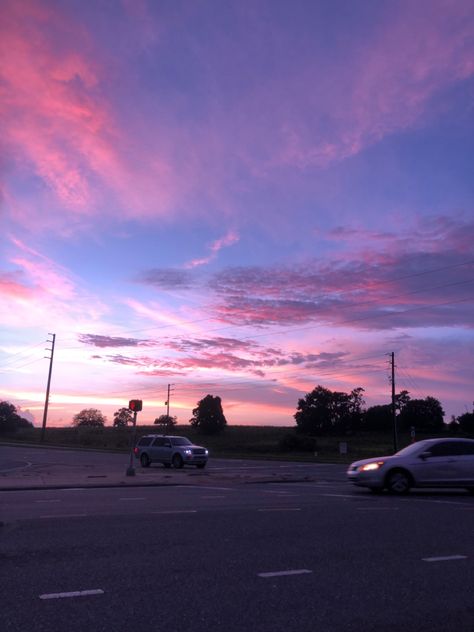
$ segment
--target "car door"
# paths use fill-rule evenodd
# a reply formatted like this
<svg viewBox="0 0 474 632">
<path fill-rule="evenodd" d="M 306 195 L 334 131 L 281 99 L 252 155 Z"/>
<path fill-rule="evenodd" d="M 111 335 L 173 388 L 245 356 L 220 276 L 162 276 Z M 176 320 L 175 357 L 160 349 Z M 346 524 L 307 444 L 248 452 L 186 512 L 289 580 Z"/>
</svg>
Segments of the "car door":
<svg viewBox="0 0 474 632">
<path fill-rule="evenodd" d="M 426 453 L 419 466 L 418 471 L 418 483 L 425 485 L 443 485 L 456 484 L 459 480 L 459 454 L 455 442 L 441 441 L 432 445 Z"/>
<path fill-rule="evenodd" d="M 164 463 L 171 463 L 172 453 L 172 443 L 170 439 L 165 437 L 163 440 L 163 444 L 162 453 L 163 456 L 162 461 Z"/>
<path fill-rule="evenodd" d="M 460 483 L 474 485 L 474 441 L 465 441 L 461 440 L 456 442 L 456 446 L 458 454 L 456 458 L 457 460 L 456 466 L 457 472 L 457 479 Z"/>
<path fill-rule="evenodd" d="M 156 437 L 153 442 L 151 446 L 150 452 L 150 456 L 151 460 L 157 462 L 161 462 L 163 458 L 163 447 L 164 437 Z"/>
</svg>

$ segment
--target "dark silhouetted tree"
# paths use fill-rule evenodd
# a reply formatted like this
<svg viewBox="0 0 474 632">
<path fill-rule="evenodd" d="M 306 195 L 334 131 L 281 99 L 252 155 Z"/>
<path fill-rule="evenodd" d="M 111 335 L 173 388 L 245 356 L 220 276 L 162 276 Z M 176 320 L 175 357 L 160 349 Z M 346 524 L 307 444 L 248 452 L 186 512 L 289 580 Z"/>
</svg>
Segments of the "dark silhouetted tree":
<svg viewBox="0 0 474 632">
<path fill-rule="evenodd" d="M 125 427 L 129 424 L 133 424 L 133 414 L 127 407 L 123 407 L 114 413 L 113 427 Z"/>
<path fill-rule="evenodd" d="M 438 432 L 445 429 L 444 422 L 444 411 L 439 400 L 433 397 L 429 396 L 424 399 L 410 399 L 402 409 L 398 417 L 399 423 L 399 429 L 406 430 L 413 426 L 419 431 L 432 432 Z"/>
<path fill-rule="evenodd" d="M 297 411 L 294 416 L 299 430 L 311 435 L 320 435 L 333 432 L 346 432 L 355 430 L 360 427 L 362 418 L 363 394 L 364 390 L 360 387 L 355 389 L 349 394 L 342 392 L 334 392 L 319 385 L 298 402 Z"/>
<path fill-rule="evenodd" d="M 363 415 L 363 427 L 365 430 L 374 431 L 387 432 L 391 431 L 393 426 L 392 407 L 389 403 L 385 405 L 376 405 L 368 408 Z"/>
<path fill-rule="evenodd" d="M 14 432 L 23 428 L 28 428 L 33 427 L 33 424 L 18 414 L 17 409 L 13 404 L 5 401 L 0 401 L 0 434 Z"/>
<path fill-rule="evenodd" d="M 72 425 L 76 427 L 102 427 L 105 425 L 106 419 L 104 415 L 97 409 L 90 408 L 88 409 L 84 409 L 74 416 L 73 419 Z"/>
<path fill-rule="evenodd" d="M 474 412 L 466 412 L 457 418 L 457 421 L 462 432 L 469 434 L 474 434 Z"/>
<path fill-rule="evenodd" d="M 169 430 L 177 425 L 177 418 L 178 417 L 165 414 L 163 414 L 154 420 L 154 424 L 157 425 L 162 426 L 165 430 Z"/>
<path fill-rule="evenodd" d="M 220 432 L 226 427 L 227 423 L 225 416 L 224 416 L 221 398 L 217 396 L 213 396 L 208 394 L 208 395 L 198 402 L 197 407 L 192 412 L 193 416 L 190 420 L 190 424 L 200 432 L 206 434 L 214 434 Z"/>
</svg>

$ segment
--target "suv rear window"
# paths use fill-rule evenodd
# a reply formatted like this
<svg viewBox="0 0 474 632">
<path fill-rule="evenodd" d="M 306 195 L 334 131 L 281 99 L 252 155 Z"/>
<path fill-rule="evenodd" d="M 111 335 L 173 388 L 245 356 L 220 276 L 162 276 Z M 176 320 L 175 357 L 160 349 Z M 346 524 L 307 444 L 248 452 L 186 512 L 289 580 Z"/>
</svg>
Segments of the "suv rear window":
<svg viewBox="0 0 474 632">
<path fill-rule="evenodd" d="M 150 437 L 144 437 L 139 440 L 138 445 L 141 447 L 150 445 L 152 441 L 152 438 Z"/>
</svg>

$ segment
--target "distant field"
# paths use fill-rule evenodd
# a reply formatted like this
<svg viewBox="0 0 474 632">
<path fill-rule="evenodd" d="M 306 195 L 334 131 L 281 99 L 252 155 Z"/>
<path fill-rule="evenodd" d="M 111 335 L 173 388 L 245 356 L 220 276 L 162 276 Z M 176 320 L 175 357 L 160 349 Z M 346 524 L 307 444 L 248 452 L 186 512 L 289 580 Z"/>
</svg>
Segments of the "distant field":
<svg viewBox="0 0 474 632">
<path fill-rule="evenodd" d="M 393 453 L 393 442 L 391 434 L 373 433 L 360 433 L 348 436 L 332 436 L 313 438 L 303 438 L 304 448 L 283 449 L 282 442 L 285 437 L 291 440 L 284 443 L 290 444 L 295 437 L 301 442 L 301 435 L 296 435 L 294 427 L 244 426 L 229 426 L 220 435 L 202 435 L 189 426 L 180 425 L 173 429 L 172 434 L 184 435 L 197 444 L 206 446 L 210 451 L 211 456 L 232 457 L 248 457 L 311 461 L 316 462 L 338 462 L 345 463 L 361 458 Z M 132 429 L 106 427 L 97 429 L 89 428 L 52 428 L 47 428 L 44 444 L 48 445 L 104 449 L 127 451 L 130 447 Z M 32 443 L 40 443 L 41 429 L 35 428 L 22 430 L 8 437 L 3 437 L 4 440 Z M 137 426 L 137 438 L 145 434 L 163 432 L 155 426 Z M 411 442 L 408 434 L 400 434 L 398 443 L 399 449 Z M 346 444 L 347 453 L 341 453 L 341 443 Z M 419 434 L 418 439 L 427 438 Z"/>
</svg>

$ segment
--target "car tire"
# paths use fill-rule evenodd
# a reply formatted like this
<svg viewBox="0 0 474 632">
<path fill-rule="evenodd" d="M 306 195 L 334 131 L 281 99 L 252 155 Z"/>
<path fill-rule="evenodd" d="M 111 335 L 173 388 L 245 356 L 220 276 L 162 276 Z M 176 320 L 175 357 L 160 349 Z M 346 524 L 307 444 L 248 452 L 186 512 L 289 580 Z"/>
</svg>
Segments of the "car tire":
<svg viewBox="0 0 474 632">
<path fill-rule="evenodd" d="M 179 454 L 175 454 L 172 458 L 172 464 L 175 469 L 179 469 L 183 467 L 184 463 L 182 458 Z"/>
<path fill-rule="evenodd" d="M 203 464 L 198 464 L 197 467 L 199 469 L 204 469 L 206 467 L 206 463 L 201 463 Z"/>
<path fill-rule="evenodd" d="M 388 490 L 391 494 L 402 495 L 408 493 L 412 485 L 412 481 L 410 475 L 406 472 L 402 470 L 395 470 L 388 473 L 386 480 L 386 486 Z"/>
<path fill-rule="evenodd" d="M 150 466 L 150 460 L 147 454 L 146 453 L 142 453 L 140 457 L 140 463 L 142 467 L 146 468 Z"/>
</svg>

